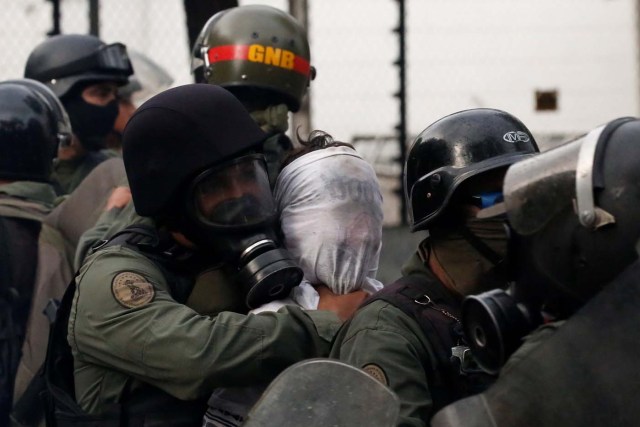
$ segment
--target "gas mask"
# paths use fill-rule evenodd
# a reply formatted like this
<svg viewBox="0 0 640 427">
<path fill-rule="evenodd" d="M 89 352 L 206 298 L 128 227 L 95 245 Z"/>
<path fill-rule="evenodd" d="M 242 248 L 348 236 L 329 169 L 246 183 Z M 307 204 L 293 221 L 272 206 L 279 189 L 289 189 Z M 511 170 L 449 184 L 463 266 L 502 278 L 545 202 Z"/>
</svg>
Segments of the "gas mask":
<svg viewBox="0 0 640 427">
<path fill-rule="evenodd" d="M 186 214 L 181 223 L 181 231 L 202 250 L 232 276 L 245 295 L 245 303 L 250 308 L 255 308 L 265 303 L 287 296 L 292 288 L 300 283 L 303 273 L 290 256 L 288 252 L 280 247 L 276 231 L 277 215 L 268 179 L 264 157 L 253 153 L 222 165 L 206 170 L 195 178 L 187 191 Z"/>
<path fill-rule="evenodd" d="M 508 263 L 505 267 L 506 279 L 509 284 L 508 289 L 494 289 L 480 294 L 468 296 L 463 302 L 461 311 L 463 328 L 468 343 L 479 366 L 489 374 L 496 375 L 509 356 L 520 346 L 523 338 L 542 323 L 542 304 L 547 294 L 542 286 L 545 283 L 536 272 L 529 268 L 530 264 L 525 265 L 519 261 L 526 257 L 530 248 L 516 233 L 510 232 L 508 246 Z"/>
<path fill-rule="evenodd" d="M 610 211 L 597 202 L 596 194 L 602 200 L 611 200 L 609 206 L 616 208 L 623 202 L 625 175 L 616 182 L 617 167 L 610 168 L 611 177 L 605 177 L 602 167 L 602 157 L 611 134 L 630 119 L 624 118 L 597 128 L 585 135 L 554 149 L 511 166 L 504 179 L 504 202 L 479 212 L 478 217 L 489 217 L 506 213 L 513 232 L 508 255 L 514 260 L 511 270 L 512 283 L 508 291 L 493 291 L 467 298 L 462 306 L 462 319 L 466 335 L 479 364 L 487 371 L 496 373 L 510 355 L 521 345 L 523 338 L 541 324 L 544 318 L 561 319 L 569 317 L 611 279 L 601 277 L 603 273 L 621 271 L 625 264 L 614 267 L 614 263 L 625 257 L 633 260 L 627 234 L 633 235 L 634 227 L 627 226 L 628 233 L 618 229 L 622 210 Z M 625 208 L 629 212 L 637 202 L 634 195 L 628 195 L 626 200 L 634 200 Z M 620 143 L 622 153 L 626 149 L 624 143 Z M 636 224 L 636 215 L 628 224 Z"/>
</svg>

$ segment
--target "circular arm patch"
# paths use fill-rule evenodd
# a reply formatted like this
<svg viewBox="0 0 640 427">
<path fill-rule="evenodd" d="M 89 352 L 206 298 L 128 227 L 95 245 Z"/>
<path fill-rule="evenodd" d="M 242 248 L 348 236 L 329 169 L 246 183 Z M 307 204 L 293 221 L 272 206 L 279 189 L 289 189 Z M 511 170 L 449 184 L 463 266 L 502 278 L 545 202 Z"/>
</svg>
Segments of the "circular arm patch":
<svg viewBox="0 0 640 427">
<path fill-rule="evenodd" d="M 144 277 L 136 273 L 130 272 L 121 272 L 116 275 L 112 282 L 112 292 L 114 297 L 118 303 L 127 308 L 136 308 L 147 304 L 152 301 L 155 295 L 155 290 L 152 284 L 147 281 Z"/>
<path fill-rule="evenodd" d="M 386 375 L 383 369 L 379 366 L 375 364 L 366 364 L 362 369 L 368 374 L 386 386 L 388 386 L 388 380 Z"/>
</svg>

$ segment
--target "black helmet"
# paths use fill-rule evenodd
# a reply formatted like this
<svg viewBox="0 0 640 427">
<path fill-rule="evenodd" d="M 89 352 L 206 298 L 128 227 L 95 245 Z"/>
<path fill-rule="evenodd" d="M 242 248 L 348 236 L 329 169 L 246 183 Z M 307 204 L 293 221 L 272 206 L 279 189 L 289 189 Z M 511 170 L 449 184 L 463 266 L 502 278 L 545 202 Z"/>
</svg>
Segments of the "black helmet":
<svg viewBox="0 0 640 427">
<path fill-rule="evenodd" d="M 424 229 L 444 211 L 456 189 L 466 180 L 481 173 L 510 165 L 539 151 L 533 136 L 522 122 L 506 112 L 494 109 L 480 108 L 462 111 L 449 115 L 433 123 L 418 135 L 411 148 L 406 161 L 404 179 L 405 195 L 409 209 L 411 231 Z"/>
<path fill-rule="evenodd" d="M 95 36 L 87 35 L 72 34 L 68 35 L 58 35 L 50 38 L 39 44 L 30 54 L 25 67 L 24 76 L 47 84 L 58 97 L 64 97 L 79 84 L 104 81 L 113 81 L 121 85 L 126 84 L 133 70 L 127 54 L 126 48 L 122 43 L 106 44 Z"/>
<path fill-rule="evenodd" d="M 577 139 L 510 168 L 504 181 L 504 202 L 511 227 L 520 235 L 528 236 L 532 245 L 532 260 L 534 268 L 548 278 L 555 287 L 567 292 L 580 301 L 588 299 L 637 259 L 636 245 L 640 238 L 640 129 L 640 120 L 633 118 L 621 118 L 599 127 Z"/>
<path fill-rule="evenodd" d="M 160 216 L 169 214 L 172 209 L 171 204 L 181 189 L 185 189 L 190 179 L 206 169 L 254 148 L 259 148 L 266 137 L 239 101 L 227 91 L 217 86 L 204 84 L 191 84 L 170 89 L 153 97 L 142 105 L 128 122 L 123 135 L 123 157 L 136 211 L 143 216 Z"/>
<path fill-rule="evenodd" d="M 272 105 L 279 103 L 286 103 L 291 111 L 297 111 L 311 79 L 315 76 L 315 70 L 310 65 L 310 51 L 305 29 L 291 16 L 285 12 L 269 6 L 259 5 L 249 5 L 227 9 L 217 13 L 206 23 L 195 43 L 192 53 L 192 71 L 197 74 L 202 71 L 205 82 L 225 87 L 242 99 L 247 97 L 256 98 L 256 93 L 263 93 L 272 100 Z"/>
<path fill-rule="evenodd" d="M 52 170 L 52 161 L 56 154 L 58 143 L 68 143 L 71 137 L 71 127 L 64 109 L 54 94 L 45 86 L 38 82 L 26 79 L 0 82 L 0 178 L 14 180 L 48 181 Z"/>
<path fill-rule="evenodd" d="M 25 78 L 21 79 L 7 80 L 3 83 L 13 83 L 28 87 L 36 92 L 43 97 L 49 105 L 49 109 L 53 112 L 54 119 L 57 123 L 58 143 L 62 145 L 65 145 L 71 142 L 71 137 L 73 133 L 69 117 L 59 98 L 55 95 L 53 91 L 44 84 L 38 81 L 31 79 Z"/>
</svg>

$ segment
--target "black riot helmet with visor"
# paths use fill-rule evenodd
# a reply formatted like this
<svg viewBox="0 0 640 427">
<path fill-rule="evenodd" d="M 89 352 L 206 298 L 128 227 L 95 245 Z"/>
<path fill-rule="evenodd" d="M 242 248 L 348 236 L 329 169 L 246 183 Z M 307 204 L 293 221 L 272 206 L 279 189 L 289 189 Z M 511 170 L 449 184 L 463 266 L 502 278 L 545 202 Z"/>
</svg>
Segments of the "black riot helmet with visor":
<svg viewBox="0 0 640 427">
<path fill-rule="evenodd" d="M 202 29 L 193 47 L 191 68 L 198 81 L 223 86 L 244 101 L 256 102 L 259 97 L 269 100 L 268 105 L 285 103 L 290 111 L 298 111 L 311 80 L 315 79 L 316 71 L 310 64 L 310 49 L 305 29 L 289 14 L 277 8 L 265 5 L 247 5 L 227 9 L 219 12 L 212 16 Z"/>
<path fill-rule="evenodd" d="M 15 84 L 27 87 L 40 95 L 46 102 L 49 113 L 56 124 L 56 138 L 59 146 L 68 146 L 71 142 L 73 132 L 68 114 L 61 102 L 51 89 L 44 84 L 38 81 L 31 79 L 25 78 L 21 79 L 6 80 L 2 83 L 8 83 Z"/>
<path fill-rule="evenodd" d="M 133 69 L 124 45 L 120 43 L 106 44 L 97 37 L 89 35 L 70 34 L 51 37 L 37 46 L 30 54 L 25 67 L 25 77 L 37 80 L 46 84 L 59 97 L 64 97 L 70 94 L 76 87 L 104 81 L 111 81 L 121 85 L 127 84 L 129 76 L 133 74 Z"/>
<path fill-rule="evenodd" d="M 635 244 L 640 234 L 640 226 L 633 225 L 640 211 L 638 204 L 640 197 L 639 181 L 634 179 L 638 176 L 637 157 L 638 150 L 637 137 L 640 132 L 640 121 L 632 118 L 621 118 L 594 129 L 585 135 L 546 153 L 539 158 L 531 159 L 511 168 L 505 177 L 504 192 L 504 206 L 511 226 L 518 234 L 531 237 L 535 244 L 533 251 L 536 265 L 552 282 L 580 299 L 589 298 L 618 272 L 636 258 Z"/>
<path fill-rule="evenodd" d="M 407 201 L 411 231 L 426 229 L 443 214 L 460 185 L 473 177 L 506 167 L 538 152 L 538 147 L 531 133 L 522 122 L 510 114 L 496 109 L 478 108 L 453 113 L 433 123 L 418 135 L 411 148 L 407 157 L 404 178 L 405 197 Z"/>
<path fill-rule="evenodd" d="M 620 118 L 598 127 L 578 138 L 532 158 L 511 166 L 505 177 L 503 189 L 504 202 L 481 211 L 480 218 L 506 214 L 514 236 L 519 239 L 522 255 L 518 259 L 519 275 L 508 292 L 493 291 L 467 298 L 463 304 L 463 325 L 479 363 L 487 370 L 497 372 L 508 357 L 522 342 L 522 338 L 538 325 L 542 309 L 555 317 L 568 317 L 638 258 L 637 245 L 640 238 L 640 170 L 638 163 L 640 156 L 640 119 Z"/>
<path fill-rule="evenodd" d="M 39 82 L 27 79 L 8 80 L 0 83 L 0 179 L 11 180 L 23 180 L 48 182 L 52 171 L 52 162 L 58 146 L 68 144 L 71 138 L 71 127 L 66 112 L 54 94 L 45 86 Z"/>
<path fill-rule="evenodd" d="M 180 231 L 214 262 L 228 271 L 243 289 L 247 306 L 253 308 L 269 301 L 284 297 L 302 279 L 302 272 L 285 250 L 281 249 L 275 229 L 277 219 L 263 155 L 257 153 L 266 137 L 239 101 L 227 91 L 217 86 L 205 84 L 193 84 L 170 89 L 153 97 L 141 106 L 130 120 L 123 134 L 123 156 L 135 208 L 139 214 L 156 218 L 175 230 Z"/>
</svg>

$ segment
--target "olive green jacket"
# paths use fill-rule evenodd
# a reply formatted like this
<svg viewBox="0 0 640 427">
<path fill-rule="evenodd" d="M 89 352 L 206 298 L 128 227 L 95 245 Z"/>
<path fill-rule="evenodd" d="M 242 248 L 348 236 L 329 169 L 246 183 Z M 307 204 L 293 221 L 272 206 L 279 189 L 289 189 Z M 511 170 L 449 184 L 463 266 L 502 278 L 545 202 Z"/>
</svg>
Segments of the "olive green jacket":
<svg viewBox="0 0 640 427">
<path fill-rule="evenodd" d="M 63 160 L 56 159 L 54 162 L 54 169 L 50 179 L 55 183 L 60 195 L 69 194 L 73 192 L 94 168 L 104 161 L 110 158 L 119 157 L 119 153 L 113 150 L 102 150 L 98 151 L 91 151 L 79 159 Z"/>
<path fill-rule="evenodd" d="M 25 181 L 18 181 L 7 184 L 0 185 L 0 216 L 28 219 L 42 222 L 46 216 L 53 208 L 56 197 L 55 191 L 50 184 L 37 182 Z M 32 375 L 27 379 L 22 380 L 19 368 L 17 373 L 14 394 L 16 398 L 20 396 L 26 387 Z M 21 260 L 26 263 L 30 262 L 37 265 L 38 259 Z M 43 223 L 40 235 L 46 231 L 46 225 Z M 35 292 L 35 282 L 34 285 L 32 301 L 36 299 Z M 25 337 L 25 344 L 28 340 Z M 41 253 L 37 254 L 40 258 Z"/>
<path fill-rule="evenodd" d="M 121 183 L 126 183 L 126 179 L 123 161 L 119 158 L 113 158 L 103 162 L 94 169 L 73 194 L 65 197 L 44 219 L 38 242 L 38 264 L 31 310 L 29 318 L 19 366 L 16 375 L 14 391 L 14 401 L 19 399 L 44 361 L 49 335 L 49 319 L 42 313 L 51 299 L 60 300 L 77 269 L 73 265 L 76 246 L 83 232 L 94 224 L 102 212 L 107 199 L 115 187 Z M 53 191 L 49 185 L 50 198 Z"/>
<path fill-rule="evenodd" d="M 56 195 L 51 184 L 28 181 L 17 181 L 10 183 L 0 185 L 0 215 L 14 217 L 29 219 L 40 221 L 53 209 Z"/>
<path fill-rule="evenodd" d="M 433 403 L 430 392 L 426 367 L 436 367 L 436 359 L 431 345 L 415 320 L 390 303 L 379 300 L 371 303 L 358 310 L 352 319 L 338 333 L 330 356 L 362 369 L 382 382 L 397 394 L 401 402 L 399 426 L 426 426 L 433 413 Z M 433 275 L 421 258 L 419 253 L 415 253 L 403 268 L 403 276 L 412 275 L 424 276 L 430 280 L 435 280 Z"/>
<path fill-rule="evenodd" d="M 76 278 L 77 287 L 72 306 L 68 328 L 68 339 L 74 358 L 76 399 L 84 410 L 96 414 L 119 400 L 129 377 L 136 378 L 133 389 L 142 382 L 157 387 L 175 397 L 185 400 L 207 398 L 215 387 L 242 386 L 269 381 L 286 367 L 302 359 L 328 355 L 331 341 L 340 323 L 333 313 L 320 311 L 306 312 L 296 307 L 287 307 L 278 312 L 248 316 L 226 311 L 215 316 L 202 315 L 171 298 L 168 282 L 158 266 L 141 254 L 123 246 L 112 246 L 90 255 Z"/>
</svg>

